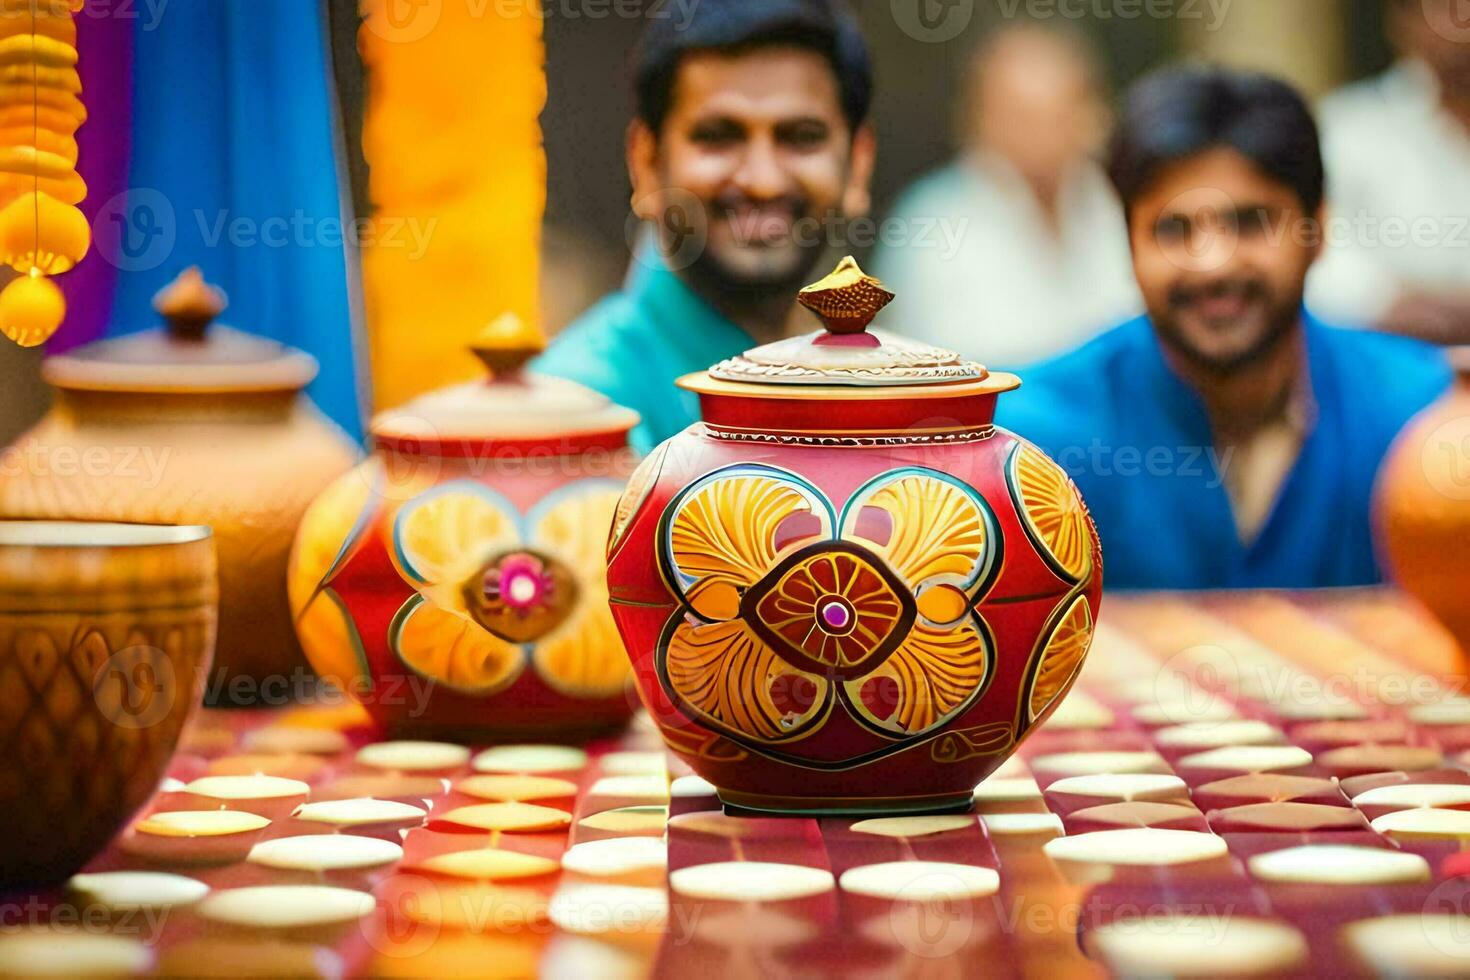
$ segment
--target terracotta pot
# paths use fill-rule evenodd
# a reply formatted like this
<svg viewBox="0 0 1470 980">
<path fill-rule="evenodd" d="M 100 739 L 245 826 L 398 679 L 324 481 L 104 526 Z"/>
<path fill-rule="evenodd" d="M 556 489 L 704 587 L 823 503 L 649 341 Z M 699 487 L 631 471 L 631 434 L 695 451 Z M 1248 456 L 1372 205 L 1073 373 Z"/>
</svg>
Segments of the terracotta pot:
<svg viewBox="0 0 1470 980">
<path fill-rule="evenodd" d="M 768 345 L 680 381 L 701 397 L 704 421 L 661 445 L 637 470 L 619 507 L 608 551 L 612 610 L 634 664 L 637 687 L 669 746 L 716 787 L 724 803 L 759 811 L 821 813 L 910 812 L 969 808 L 972 792 L 1057 705 L 1074 680 L 1091 640 L 1101 594 L 1101 558 L 1093 524 L 1068 476 L 1036 448 L 992 424 L 997 397 L 1020 383 L 944 351 L 865 330 L 892 295 L 847 259 L 832 276 L 802 292 L 802 302 L 822 315 L 829 329 Z"/>
<path fill-rule="evenodd" d="M 215 554 L 208 528 L 37 522 L 0 522 L 0 755 L 0 813 L 4 813 L 5 833 L 0 836 L 0 882 L 6 886 L 39 885 L 62 881 L 98 852 L 155 790 L 205 682 L 215 638 L 217 592 Z"/>
<path fill-rule="evenodd" d="M 482 740 L 583 737 L 624 723 L 637 701 L 628 689 L 629 670 L 607 607 L 603 549 L 612 514 L 633 462 L 626 436 L 639 417 L 578 384 L 521 371 L 522 365 L 544 345 L 538 334 L 510 318 L 489 327 L 476 351 L 490 368 L 491 378 L 435 392 L 373 420 L 376 453 L 367 462 L 335 483 L 310 509 L 300 529 L 291 564 L 290 592 L 301 640 L 316 670 L 363 703 L 379 722 L 393 733 Z"/>
<path fill-rule="evenodd" d="M 1453 633 L 1463 650 L 1470 652 L 1470 606 L 1466 600 L 1466 584 L 1470 579 L 1470 349 L 1461 348 L 1451 354 L 1458 372 L 1457 382 L 1444 397 L 1421 413 L 1400 433 L 1383 465 L 1375 489 L 1375 528 L 1391 578 L 1426 606 Z"/>
<path fill-rule="evenodd" d="M 257 690 L 254 685 L 230 688 L 227 681 L 242 676 L 258 681 L 306 670 L 291 622 L 285 587 L 287 557 L 298 522 L 312 499 L 358 459 L 358 449 L 301 394 L 316 372 L 316 362 L 301 352 L 221 326 L 208 326 L 224 302 L 192 269 L 158 299 L 169 327 L 101 342 L 44 362 L 44 378 L 57 389 L 51 414 L 0 456 L 0 517 L 210 525 L 214 530 L 220 560 L 220 632 L 217 662 L 222 675 L 209 688 L 248 701 Z"/>
</svg>

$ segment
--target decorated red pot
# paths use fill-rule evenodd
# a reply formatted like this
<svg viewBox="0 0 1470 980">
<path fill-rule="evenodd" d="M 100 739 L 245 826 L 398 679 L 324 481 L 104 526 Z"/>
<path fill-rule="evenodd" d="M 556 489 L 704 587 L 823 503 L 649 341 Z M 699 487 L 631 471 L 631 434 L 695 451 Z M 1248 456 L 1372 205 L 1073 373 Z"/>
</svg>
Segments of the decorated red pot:
<svg viewBox="0 0 1470 980">
<path fill-rule="evenodd" d="M 760 347 L 680 382 L 700 395 L 704 420 L 664 443 L 640 465 L 619 505 L 609 542 L 609 597 L 642 697 L 670 747 L 716 787 L 724 803 L 758 811 L 815 813 L 914 812 L 969 808 L 973 791 L 1061 701 L 1076 676 L 1090 643 L 1103 586 L 1098 538 L 1082 500 L 1066 473 L 1033 445 L 993 424 L 997 397 L 1021 383 L 941 350 L 866 329 L 892 295 L 849 260 L 800 296 L 829 329 Z"/>
<path fill-rule="evenodd" d="M 374 456 L 328 489 L 309 509 L 294 544 L 288 586 L 298 634 L 315 670 L 361 702 L 392 733 L 481 740 L 581 738 L 622 724 L 636 703 L 628 688 L 630 671 L 609 613 L 603 550 L 608 528 L 633 458 L 626 437 L 639 418 L 583 386 L 520 369 L 544 345 L 538 334 L 511 318 L 494 323 L 475 350 L 491 369 L 491 378 L 435 392 L 373 420 Z"/>
</svg>

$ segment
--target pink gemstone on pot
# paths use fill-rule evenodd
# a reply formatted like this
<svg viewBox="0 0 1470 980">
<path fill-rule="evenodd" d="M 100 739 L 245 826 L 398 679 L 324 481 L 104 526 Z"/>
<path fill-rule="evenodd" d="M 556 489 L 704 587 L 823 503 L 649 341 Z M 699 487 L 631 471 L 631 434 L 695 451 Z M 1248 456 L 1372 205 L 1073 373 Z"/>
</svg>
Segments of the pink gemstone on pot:
<svg viewBox="0 0 1470 980">
<path fill-rule="evenodd" d="M 488 597 L 497 597 L 513 608 L 523 610 L 539 605 L 546 599 L 550 586 L 550 579 L 545 573 L 541 562 L 532 555 L 516 554 L 505 558 L 487 574 L 485 588 Z"/>
<path fill-rule="evenodd" d="M 824 624 L 835 630 L 845 629 L 851 623 L 851 612 L 843 603 L 836 601 L 829 601 L 821 607 L 821 614 Z"/>
<path fill-rule="evenodd" d="M 524 607 L 534 603 L 539 596 L 540 586 L 533 576 L 526 574 L 518 574 L 508 577 L 504 590 L 504 594 L 507 602 L 513 605 Z"/>
</svg>

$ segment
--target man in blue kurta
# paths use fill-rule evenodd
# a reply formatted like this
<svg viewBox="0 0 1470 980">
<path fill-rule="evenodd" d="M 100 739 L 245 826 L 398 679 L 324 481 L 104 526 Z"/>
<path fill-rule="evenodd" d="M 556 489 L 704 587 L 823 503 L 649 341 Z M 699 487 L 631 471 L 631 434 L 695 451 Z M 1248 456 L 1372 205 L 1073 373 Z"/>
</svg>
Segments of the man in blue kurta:
<svg viewBox="0 0 1470 980">
<path fill-rule="evenodd" d="M 830 224 L 868 211 L 875 138 L 867 119 L 873 81 L 865 42 L 843 0 L 702 0 L 682 18 L 651 18 L 635 60 L 636 117 L 627 130 L 627 157 L 634 213 L 652 226 L 625 288 L 601 301 L 561 334 L 534 369 L 581 382 L 640 412 L 644 422 L 632 433 L 634 448 L 645 452 L 698 419 L 697 399 L 675 387 L 676 379 L 781 336 L 797 295 L 826 251 Z"/>
<path fill-rule="evenodd" d="M 1149 313 L 1027 373 L 1023 389 L 1001 398 L 998 422 L 1043 446 L 1075 478 L 1099 526 L 1109 586 L 1127 588 L 1236 588 L 1348 586 L 1381 581 L 1370 521 L 1371 488 L 1386 451 L 1405 423 L 1446 389 L 1451 373 L 1440 350 L 1399 337 L 1327 326 L 1303 310 L 1305 274 L 1321 252 L 1325 180 L 1316 127 L 1305 104 L 1291 88 L 1275 79 L 1217 69 L 1188 68 L 1151 75 L 1129 94 L 1110 153 L 1109 173 L 1127 208 L 1134 268 Z"/>
</svg>

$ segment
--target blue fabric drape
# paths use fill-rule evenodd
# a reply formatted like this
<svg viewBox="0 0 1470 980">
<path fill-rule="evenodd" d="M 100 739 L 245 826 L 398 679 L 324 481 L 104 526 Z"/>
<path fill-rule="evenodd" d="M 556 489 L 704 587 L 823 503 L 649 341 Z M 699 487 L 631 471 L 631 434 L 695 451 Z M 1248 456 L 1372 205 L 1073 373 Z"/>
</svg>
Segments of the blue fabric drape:
<svg viewBox="0 0 1470 980">
<path fill-rule="evenodd" d="M 154 17 L 143 2 L 135 27 L 134 126 L 128 219 L 135 227 L 135 251 L 124 255 L 110 333 L 127 333 L 152 324 L 151 297 L 183 268 L 196 264 L 231 297 L 225 322 L 306 350 L 319 360 L 322 372 L 307 391 L 316 403 L 354 438 L 362 439 L 361 396 L 355 325 L 356 252 L 338 153 L 339 133 L 323 6 L 308 0 L 210 0 L 169 3 Z"/>
</svg>

